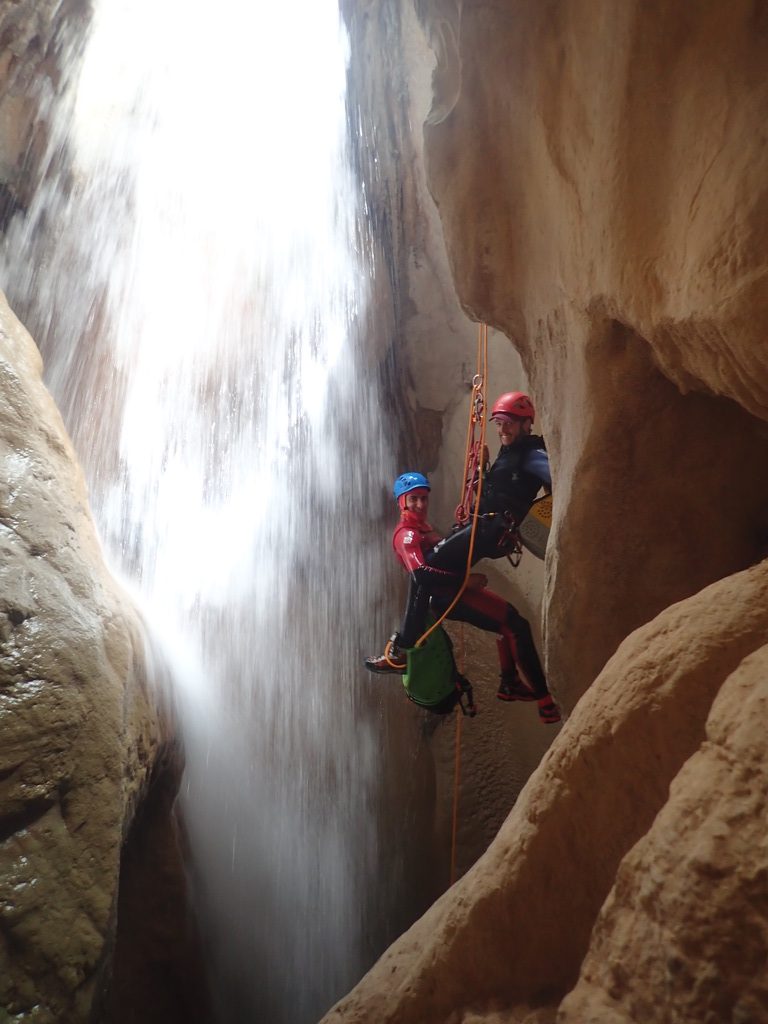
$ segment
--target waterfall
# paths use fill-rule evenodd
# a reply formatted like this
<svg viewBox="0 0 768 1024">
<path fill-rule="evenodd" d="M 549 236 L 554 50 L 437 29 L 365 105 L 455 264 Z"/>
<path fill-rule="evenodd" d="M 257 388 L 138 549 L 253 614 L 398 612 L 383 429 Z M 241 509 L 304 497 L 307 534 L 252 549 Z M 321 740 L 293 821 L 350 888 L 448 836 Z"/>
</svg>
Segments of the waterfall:
<svg viewBox="0 0 768 1024">
<path fill-rule="evenodd" d="M 367 527 L 372 506 L 381 515 L 382 482 L 394 474 L 380 392 L 360 338 L 371 268 L 348 153 L 345 107 L 346 39 L 334 0 L 225 0 L 214 6 L 190 0 L 98 0 L 83 51 L 72 45 L 68 84 L 49 100 L 47 154 L 32 209 L 12 225 L 2 258 L 2 285 L 44 352 L 47 382 L 61 408 L 89 480 L 92 505 L 109 559 L 131 586 L 170 659 L 187 763 L 182 795 L 198 901 L 217 984 L 220 1020 L 304 1023 L 314 1019 L 355 980 L 365 963 L 366 916 L 379 861 L 375 805 L 380 743 L 376 710 L 365 696 L 359 663 L 364 640 L 385 636 L 386 623 L 370 614 L 382 585 L 382 543 Z"/>
</svg>

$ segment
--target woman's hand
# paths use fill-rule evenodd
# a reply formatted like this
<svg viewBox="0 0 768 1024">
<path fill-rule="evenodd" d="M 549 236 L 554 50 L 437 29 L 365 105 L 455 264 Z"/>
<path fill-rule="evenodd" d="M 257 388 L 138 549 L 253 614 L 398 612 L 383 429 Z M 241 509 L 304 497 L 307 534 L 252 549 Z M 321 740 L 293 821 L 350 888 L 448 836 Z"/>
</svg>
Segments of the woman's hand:
<svg viewBox="0 0 768 1024">
<path fill-rule="evenodd" d="M 474 572 L 469 575 L 467 583 L 467 589 L 472 590 L 481 590 L 487 587 L 488 579 L 486 575 L 482 573 Z"/>
</svg>

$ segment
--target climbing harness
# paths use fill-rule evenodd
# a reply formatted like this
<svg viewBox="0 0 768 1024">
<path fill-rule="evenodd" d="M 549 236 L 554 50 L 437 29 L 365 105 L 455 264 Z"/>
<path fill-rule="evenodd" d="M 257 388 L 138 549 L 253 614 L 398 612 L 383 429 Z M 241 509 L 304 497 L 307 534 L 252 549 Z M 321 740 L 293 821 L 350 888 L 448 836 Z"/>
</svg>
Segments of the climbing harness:
<svg viewBox="0 0 768 1024">
<path fill-rule="evenodd" d="M 513 524 L 509 530 L 510 535 L 508 545 L 509 549 L 506 555 L 507 559 L 513 568 L 517 568 L 520 564 L 523 552 L 523 548 L 520 535 L 517 524 Z"/>
</svg>

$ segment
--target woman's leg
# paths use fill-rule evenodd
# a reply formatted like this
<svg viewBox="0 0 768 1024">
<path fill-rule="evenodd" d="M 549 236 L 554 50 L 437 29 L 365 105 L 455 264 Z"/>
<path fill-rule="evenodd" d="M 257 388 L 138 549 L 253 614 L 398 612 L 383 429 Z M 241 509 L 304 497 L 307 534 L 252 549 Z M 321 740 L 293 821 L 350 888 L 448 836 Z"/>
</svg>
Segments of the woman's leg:
<svg viewBox="0 0 768 1024">
<path fill-rule="evenodd" d="M 426 589 L 415 582 L 412 576 L 409 580 L 409 587 L 407 603 L 398 637 L 398 645 L 405 649 L 413 647 L 426 630 L 426 615 L 429 604 L 429 595 Z"/>
</svg>

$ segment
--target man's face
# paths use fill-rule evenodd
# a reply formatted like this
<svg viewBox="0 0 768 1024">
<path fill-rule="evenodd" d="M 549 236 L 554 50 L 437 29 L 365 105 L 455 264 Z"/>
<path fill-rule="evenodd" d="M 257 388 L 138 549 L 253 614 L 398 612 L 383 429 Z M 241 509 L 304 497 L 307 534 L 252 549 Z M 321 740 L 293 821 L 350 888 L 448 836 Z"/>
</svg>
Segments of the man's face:
<svg viewBox="0 0 768 1024">
<path fill-rule="evenodd" d="M 523 425 L 525 421 L 519 418 L 505 415 L 498 415 L 493 419 L 497 427 L 500 441 L 503 446 L 508 446 L 516 442 L 520 437 L 523 432 Z"/>
<path fill-rule="evenodd" d="M 408 492 L 405 496 L 405 505 L 406 509 L 423 518 L 426 517 L 429 501 L 429 491 L 422 488 Z"/>
</svg>

